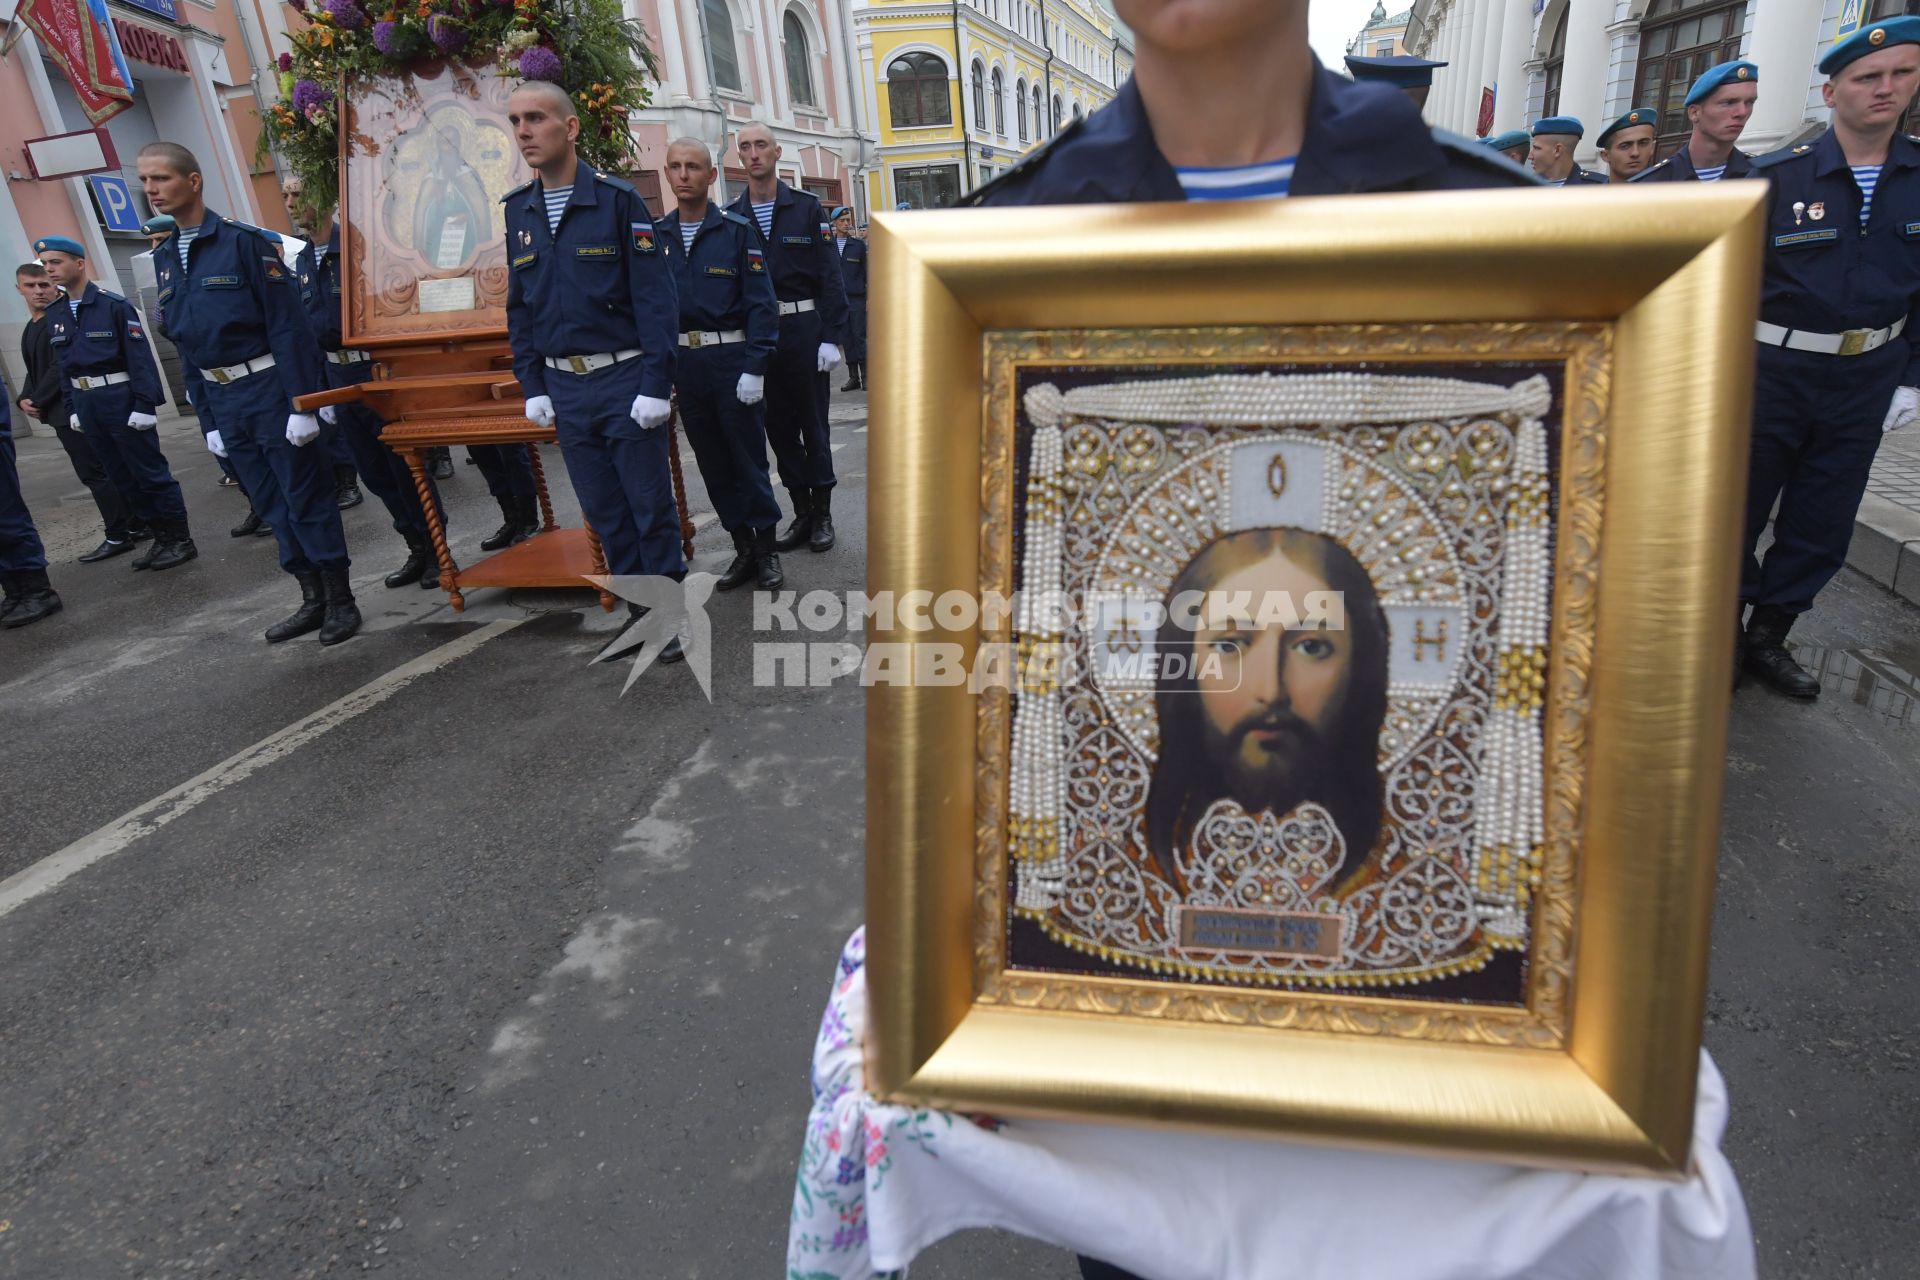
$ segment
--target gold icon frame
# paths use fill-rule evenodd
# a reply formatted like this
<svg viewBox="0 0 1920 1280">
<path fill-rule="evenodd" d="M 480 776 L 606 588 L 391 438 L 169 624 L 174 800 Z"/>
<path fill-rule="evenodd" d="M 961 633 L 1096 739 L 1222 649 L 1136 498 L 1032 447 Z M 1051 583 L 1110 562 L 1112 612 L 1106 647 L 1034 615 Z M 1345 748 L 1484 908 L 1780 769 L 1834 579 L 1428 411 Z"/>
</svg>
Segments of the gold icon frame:
<svg viewBox="0 0 1920 1280">
<path fill-rule="evenodd" d="M 888 213 L 874 218 L 869 592 L 1010 590 L 1015 422 L 1011 372 L 1022 363 L 1195 364 L 1256 358 L 1379 363 L 1541 357 L 1566 361 L 1548 725 L 1550 833 L 1559 830 L 1525 1010 L 1004 968 L 1006 694 L 977 696 L 962 686 L 878 685 L 867 692 L 868 1089 L 884 1099 L 959 1110 L 1270 1133 L 1307 1141 L 1428 1150 L 1544 1165 L 1676 1174 L 1688 1163 L 1705 988 L 1732 653 L 1765 186 L 1732 182 L 1650 190 L 1453 192 L 1268 202 Z M 957 636 L 874 624 L 869 641 L 910 645 Z M 966 647 L 1007 636 L 958 636 Z"/>
</svg>

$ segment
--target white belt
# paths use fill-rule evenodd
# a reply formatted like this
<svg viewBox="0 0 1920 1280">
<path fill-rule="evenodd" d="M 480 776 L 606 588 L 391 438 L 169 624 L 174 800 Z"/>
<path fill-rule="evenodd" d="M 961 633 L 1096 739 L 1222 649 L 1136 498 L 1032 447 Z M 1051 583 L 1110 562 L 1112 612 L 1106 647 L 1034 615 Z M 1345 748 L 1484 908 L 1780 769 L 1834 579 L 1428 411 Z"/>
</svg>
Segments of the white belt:
<svg viewBox="0 0 1920 1280">
<path fill-rule="evenodd" d="M 626 361 L 640 357 L 642 353 L 640 349 L 627 349 L 616 352 L 544 358 L 544 362 L 547 367 L 580 375 L 590 373 Z"/>
<path fill-rule="evenodd" d="M 1871 352 L 1885 345 L 1903 331 L 1907 321 L 1904 317 L 1890 326 L 1878 329 L 1857 329 L 1838 334 L 1817 333 L 1790 329 L 1782 326 L 1761 322 L 1756 325 L 1756 338 L 1761 343 L 1793 350 L 1832 355 L 1853 356 Z"/>
<path fill-rule="evenodd" d="M 340 365 L 348 365 L 372 360 L 371 352 L 366 350 L 350 349 L 325 352 L 326 357 L 330 362 Z"/>
<path fill-rule="evenodd" d="M 805 299 L 796 301 L 779 303 L 779 311 L 781 315 L 788 315 L 815 310 L 816 302 L 812 299 Z"/>
<path fill-rule="evenodd" d="M 231 366 L 208 368 L 199 370 L 203 377 L 215 383 L 223 385 L 271 368 L 275 365 L 275 357 L 270 353 Z"/>
<path fill-rule="evenodd" d="M 679 334 L 678 343 L 681 347 L 698 348 L 706 346 L 740 343 L 746 340 L 745 331 L 733 330 L 731 331 L 687 331 Z"/>
<path fill-rule="evenodd" d="M 128 372 L 123 371 L 104 375 L 72 377 L 72 383 L 78 389 L 84 391 L 128 382 L 131 378 Z"/>
</svg>

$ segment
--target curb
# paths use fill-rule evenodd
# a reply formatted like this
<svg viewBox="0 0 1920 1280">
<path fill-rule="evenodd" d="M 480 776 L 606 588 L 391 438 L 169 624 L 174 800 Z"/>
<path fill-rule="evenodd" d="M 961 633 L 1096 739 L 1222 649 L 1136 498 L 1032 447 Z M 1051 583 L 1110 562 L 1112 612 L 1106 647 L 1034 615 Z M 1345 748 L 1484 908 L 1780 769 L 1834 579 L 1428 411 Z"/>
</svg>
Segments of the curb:
<svg viewBox="0 0 1920 1280">
<path fill-rule="evenodd" d="M 1920 513 L 1868 491 L 1863 498 L 1855 519 L 1855 529 L 1846 556 L 1847 565 L 1911 603 L 1920 604 Z"/>
</svg>

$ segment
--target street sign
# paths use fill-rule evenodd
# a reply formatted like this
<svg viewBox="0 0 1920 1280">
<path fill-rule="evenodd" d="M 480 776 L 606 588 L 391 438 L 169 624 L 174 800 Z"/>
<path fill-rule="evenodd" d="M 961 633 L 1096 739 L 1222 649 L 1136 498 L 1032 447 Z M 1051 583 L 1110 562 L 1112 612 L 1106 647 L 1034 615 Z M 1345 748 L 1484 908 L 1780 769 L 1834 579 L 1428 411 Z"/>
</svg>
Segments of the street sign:
<svg viewBox="0 0 1920 1280">
<path fill-rule="evenodd" d="M 175 0 L 121 0 L 126 4 L 146 11 L 171 21 L 178 21 L 178 12 Z"/>
<path fill-rule="evenodd" d="M 104 128 L 96 128 L 25 140 L 23 144 L 30 170 L 37 181 L 118 170 L 119 162 L 110 137 Z"/>
<path fill-rule="evenodd" d="M 95 174 L 87 178 L 101 211 L 105 227 L 108 231 L 138 234 L 141 227 L 141 220 L 127 182 L 123 176 Z"/>
<path fill-rule="evenodd" d="M 1863 0 L 1844 0 L 1836 27 L 1835 42 L 1842 40 L 1859 29 L 1863 14 Z"/>
</svg>

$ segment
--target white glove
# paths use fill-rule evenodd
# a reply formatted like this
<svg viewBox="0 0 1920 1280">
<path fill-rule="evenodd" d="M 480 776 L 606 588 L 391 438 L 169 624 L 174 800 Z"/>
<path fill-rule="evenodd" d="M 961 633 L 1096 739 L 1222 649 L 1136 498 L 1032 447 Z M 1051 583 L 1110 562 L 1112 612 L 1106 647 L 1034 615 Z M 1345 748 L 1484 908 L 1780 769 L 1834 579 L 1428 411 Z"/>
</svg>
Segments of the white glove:
<svg viewBox="0 0 1920 1280">
<path fill-rule="evenodd" d="M 85 433 L 77 413 L 70 415 L 70 428 L 77 433 Z"/>
<path fill-rule="evenodd" d="M 523 410 L 523 415 L 540 427 L 550 427 L 554 425 L 556 417 L 550 397 L 542 395 L 527 398 Z"/>
<path fill-rule="evenodd" d="M 1883 433 L 1890 433 L 1920 421 L 1920 387 L 1900 387 L 1895 390 L 1887 416 L 1883 424 Z"/>
<path fill-rule="evenodd" d="M 305 446 L 317 438 L 320 432 L 318 421 L 313 415 L 294 413 L 289 416 L 286 429 L 286 440 L 295 447 Z"/>
<path fill-rule="evenodd" d="M 737 400 L 744 405 L 752 405 L 760 402 L 764 395 L 764 376 L 743 372 L 738 381 L 736 389 Z"/>
<path fill-rule="evenodd" d="M 842 362 L 842 356 L 840 349 L 833 343 L 820 343 L 817 354 L 817 371 L 823 373 L 829 372 Z"/>
<path fill-rule="evenodd" d="M 157 426 L 157 417 L 152 414 L 136 412 L 130 412 L 128 423 L 129 428 L 137 430 L 154 430 Z"/>
<path fill-rule="evenodd" d="M 206 434 L 207 448 L 216 456 L 222 458 L 228 458 L 228 452 L 222 439 L 221 434 L 217 429 Z"/>
<path fill-rule="evenodd" d="M 329 425 L 337 425 L 337 406 L 323 406 L 317 413 L 321 421 Z"/>
<path fill-rule="evenodd" d="M 644 430 L 653 430 L 667 421 L 671 414 L 671 405 L 669 400 L 650 397 L 643 394 L 636 397 L 630 409 L 630 416 Z"/>
</svg>

